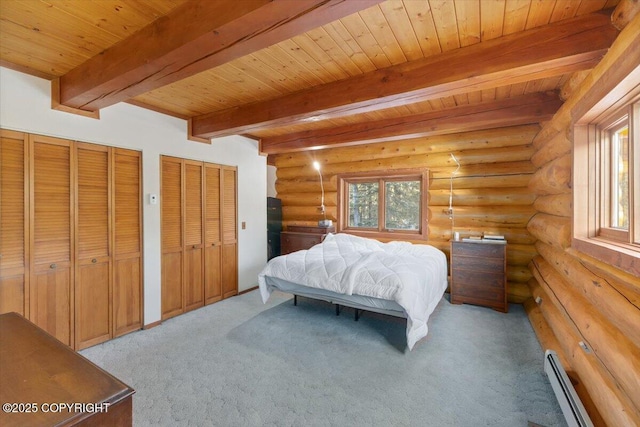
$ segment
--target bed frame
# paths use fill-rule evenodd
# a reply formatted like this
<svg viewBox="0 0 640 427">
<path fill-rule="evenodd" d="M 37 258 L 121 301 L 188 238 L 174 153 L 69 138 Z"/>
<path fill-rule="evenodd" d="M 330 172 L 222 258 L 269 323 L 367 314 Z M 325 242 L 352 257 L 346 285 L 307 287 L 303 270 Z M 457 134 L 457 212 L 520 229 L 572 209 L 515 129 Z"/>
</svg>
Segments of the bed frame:
<svg viewBox="0 0 640 427">
<path fill-rule="evenodd" d="M 279 279 L 268 276 L 266 276 L 266 283 L 283 292 L 293 294 L 294 298 L 294 305 L 297 305 L 297 297 L 302 296 L 307 298 L 326 301 L 336 306 L 336 315 L 339 316 L 341 306 L 353 308 L 355 311 L 355 320 L 358 321 L 360 316 L 360 311 L 366 311 L 378 313 L 406 319 L 407 316 L 401 306 L 394 301 L 385 300 L 357 295 L 345 295 L 322 289 L 308 287 Z"/>
</svg>

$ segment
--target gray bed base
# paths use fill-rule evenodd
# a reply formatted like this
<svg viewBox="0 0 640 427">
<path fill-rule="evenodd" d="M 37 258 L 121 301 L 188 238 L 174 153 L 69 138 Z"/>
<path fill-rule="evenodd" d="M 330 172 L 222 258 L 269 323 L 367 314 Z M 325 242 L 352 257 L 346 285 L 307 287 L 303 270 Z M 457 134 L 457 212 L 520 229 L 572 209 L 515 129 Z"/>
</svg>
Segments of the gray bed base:
<svg viewBox="0 0 640 427">
<path fill-rule="evenodd" d="M 394 301 L 358 295 L 346 295 L 327 290 L 317 288 L 313 288 L 272 277 L 266 275 L 265 280 L 267 285 L 286 293 L 290 293 L 294 295 L 294 305 L 297 305 L 297 297 L 299 296 L 326 301 L 336 306 L 336 315 L 340 315 L 340 307 L 345 306 L 355 309 L 355 321 L 359 319 L 359 311 L 368 311 L 403 318 L 408 318 L 403 308 Z"/>
</svg>

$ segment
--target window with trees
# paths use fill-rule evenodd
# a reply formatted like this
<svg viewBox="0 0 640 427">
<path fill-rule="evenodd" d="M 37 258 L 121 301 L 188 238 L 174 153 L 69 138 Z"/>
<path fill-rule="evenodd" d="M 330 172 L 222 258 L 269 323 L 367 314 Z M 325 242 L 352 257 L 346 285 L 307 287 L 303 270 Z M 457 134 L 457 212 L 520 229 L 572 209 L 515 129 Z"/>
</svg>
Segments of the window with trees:
<svg viewBox="0 0 640 427">
<path fill-rule="evenodd" d="M 390 237 L 397 238 L 404 235 L 408 238 L 419 239 L 427 239 L 427 203 L 428 171 L 422 170 L 407 170 L 383 174 L 379 172 L 362 174 L 347 174 L 339 176 L 339 210 L 338 231 L 345 231 L 350 233 L 372 237 Z"/>
<path fill-rule="evenodd" d="M 615 266 L 630 271 L 636 271 L 640 262 L 640 209 L 637 204 L 640 199 L 640 87 L 628 91 L 624 87 L 612 91 L 621 95 L 617 100 L 603 107 L 604 102 L 597 103 L 574 125 L 574 168 L 573 172 L 574 200 L 574 228 L 573 245 L 576 249 Z"/>
</svg>

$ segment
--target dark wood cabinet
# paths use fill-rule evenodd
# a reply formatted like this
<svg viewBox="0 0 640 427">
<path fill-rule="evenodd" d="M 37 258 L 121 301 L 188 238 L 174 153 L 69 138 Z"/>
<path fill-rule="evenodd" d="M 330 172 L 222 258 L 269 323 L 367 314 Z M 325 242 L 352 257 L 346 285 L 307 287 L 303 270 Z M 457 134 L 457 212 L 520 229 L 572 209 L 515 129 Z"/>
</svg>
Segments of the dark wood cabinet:
<svg viewBox="0 0 640 427">
<path fill-rule="evenodd" d="M 0 414 L 0 426 L 132 426 L 132 403 L 133 389 L 95 365 L 17 313 L 0 314 L 0 366 L 2 366 L 0 378 L 0 399 L 5 406 Z"/>
<path fill-rule="evenodd" d="M 506 290 L 506 242 L 502 241 L 494 242 L 481 241 L 477 242 L 453 241 L 451 245 L 451 272 L 452 280 L 450 292 L 451 303 L 456 304 L 466 303 L 486 306 L 502 312 L 507 312 L 508 308 Z"/>
<path fill-rule="evenodd" d="M 283 255 L 300 250 L 308 249 L 317 244 L 322 242 L 327 234 L 335 232 L 335 227 L 325 227 L 295 226 L 288 226 L 286 231 L 281 233 L 281 254 Z"/>
</svg>

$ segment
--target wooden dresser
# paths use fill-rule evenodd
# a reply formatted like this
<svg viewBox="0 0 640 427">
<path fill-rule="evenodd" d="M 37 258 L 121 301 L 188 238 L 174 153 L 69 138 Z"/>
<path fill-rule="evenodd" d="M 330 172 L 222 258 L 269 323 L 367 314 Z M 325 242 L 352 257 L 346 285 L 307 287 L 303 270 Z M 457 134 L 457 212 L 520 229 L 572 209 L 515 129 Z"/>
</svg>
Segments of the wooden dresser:
<svg viewBox="0 0 640 427">
<path fill-rule="evenodd" d="M 281 233 L 281 254 L 283 255 L 300 250 L 308 249 L 317 244 L 322 242 L 327 234 L 331 233 L 335 233 L 335 227 L 326 227 L 294 226 L 292 225 L 287 227 L 287 230 Z"/>
<path fill-rule="evenodd" d="M 132 426 L 132 398 L 134 390 L 71 349 L 17 313 L 0 314 L 0 401 L 3 405 L 3 410 L 0 414 L 0 426 L 17 426 L 128 426 Z"/>
<path fill-rule="evenodd" d="M 476 242 L 458 241 L 451 241 L 451 271 L 452 279 L 450 291 L 451 303 L 456 304 L 467 303 L 486 306 L 505 313 L 508 309 L 506 287 L 506 241 L 491 242 L 481 241 Z"/>
</svg>

